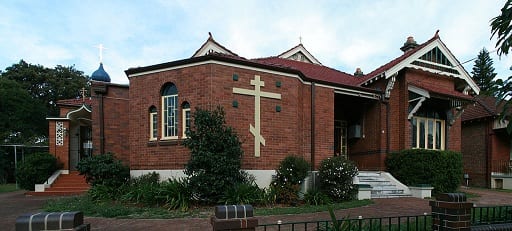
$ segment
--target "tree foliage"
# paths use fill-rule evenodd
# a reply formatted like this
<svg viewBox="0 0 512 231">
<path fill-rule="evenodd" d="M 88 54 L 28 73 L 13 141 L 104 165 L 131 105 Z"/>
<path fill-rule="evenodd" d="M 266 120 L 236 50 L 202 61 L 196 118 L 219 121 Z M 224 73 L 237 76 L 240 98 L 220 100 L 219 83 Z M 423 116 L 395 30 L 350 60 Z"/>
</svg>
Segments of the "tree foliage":
<svg viewBox="0 0 512 231">
<path fill-rule="evenodd" d="M 21 60 L 20 62 L 8 67 L 2 72 L 0 72 L 0 79 L 3 83 L 0 90 L 2 95 L 0 98 L 0 114 L 7 112 L 12 111 L 7 120 L 3 119 L 0 123 L 0 127 L 3 134 L 0 134 L 0 142 L 23 143 L 30 143 L 26 140 L 33 136 L 37 137 L 39 141 L 45 138 L 48 133 L 48 126 L 44 119 L 48 116 L 57 116 L 59 112 L 56 104 L 58 100 L 74 98 L 78 96 L 81 89 L 87 86 L 87 76 L 81 71 L 76 70 L 74 66 L 66 67 L 59 65 L 54 68 L 47 68 L 40 65 L 34 65 Z M 4 121 L 16 121 L 15 125 L 6 126 Z M 13 81 L 18 84 L 16 85 L 9 81 Z M 12 126 L 18 126 L 13 129 Z"/>
<path fill-rule="evenodd" d="M 496 36 L 497 40 L 496 47 L 498 48 L 497 52 L 500 56 L 503 54 L 507 55 L 509 51 L 512 44 L 512 29 L 511 25 L 512 21 L 512 0 L 507 0 L 501 10 L 501 14 L 497 16 L 491 20 L 491 34 L 492 32 L 491 38 Z"/>
<path fill-rule="evenodd" d="M 496 84 L 494 80 L 497 74 L 493 66 L 493 61 L 491 57 L 490 58 L 489 53 L 484 47 L 479 53 L 475 61 L 472 72 L 473 78 L 477 84 L 480 88 L 480 95 L 494 95 L 497 89 Z"/>
<path fill-rule="evenodd" d="M 0 143 L 34 143 L 39 138 L 46 135 L 48 132 L 48 125 L 45 119 L 45 109 L 43 105 L 36 100 L 34 100 L 24 88 L 18 83 L 12 80 L 0 77 Z"/>
<path fill-rule="evenodd" d="M 190 131 L 189 138 L 184 141 L 184 145 L 190 149 L 191 153 L 191 157 L 185 167 L 185 173 L 189 178 L 189 185 L 194 191 L 194 195 L 197 199 L 208 202 L 216 202 L 220 200 L 226 190 L 234 188 L 234 186 L 245 181 L 246 177 L 245 173 L 241 170 L 241 160 L 243 152 L 239 138 L 233 129 L 225 124 L 225 113 L 221 107 L 218 107 L 214 110 L 210 111 L 197 108 L 193 115 L 193 126 Z"/>
</svg>

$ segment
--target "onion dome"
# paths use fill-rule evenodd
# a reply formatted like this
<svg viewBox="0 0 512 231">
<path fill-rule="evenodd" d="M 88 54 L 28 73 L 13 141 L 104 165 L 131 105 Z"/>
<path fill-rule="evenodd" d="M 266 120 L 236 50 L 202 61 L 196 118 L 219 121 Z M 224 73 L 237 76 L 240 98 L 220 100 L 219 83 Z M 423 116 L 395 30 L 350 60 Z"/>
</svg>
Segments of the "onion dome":
<svg viewBox="0 0 512 231">
<path fill-rule="evenodd" d="M 98 69 L 92 73 L 91 78 L 91 80 L 106 82 L 111 82 L 111 80 L 109 74 L 104 70 L 103 65 L 101 62 L 100 65 Z"/>
</svg>

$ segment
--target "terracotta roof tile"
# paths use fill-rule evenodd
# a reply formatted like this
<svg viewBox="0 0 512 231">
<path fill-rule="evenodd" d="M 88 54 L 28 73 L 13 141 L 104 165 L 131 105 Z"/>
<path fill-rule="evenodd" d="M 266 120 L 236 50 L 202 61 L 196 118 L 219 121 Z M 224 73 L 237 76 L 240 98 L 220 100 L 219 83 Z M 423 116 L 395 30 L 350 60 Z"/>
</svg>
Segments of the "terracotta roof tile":
<svg viewBox="0 0 512 231">
<path fill-rule="evenodd" d="M 350 86 L 358 86 L 359 78 L 344 72 L 322 65 L 314 64 L 293 60 L 276 57 L 269 57 L 265 58 L 253 59 L 253 61 L 258 62 L 262 64 L 282 67 L 283 68 L 288 68 L 297 70 L 301 72 L 309 78 L 330 83 L 339 84 Z"/>
<path fill-rule="evenodd" d="M 59 100 L 57 101 L 57 105 L 64 106 L 74 106 L 79 107 L 83 105 L 83 104 L 90 105 L 91 105 L 92 101 L 91 97 L 83 99 L 81 98 L 71 99 L 67 99 Z"/>
<path fill-rule="evenodd" d="M 409 83 L 409 85 L 412 85 L 426 90 L 435 95 L 445 96 L 450 97 L 452 97 L 460 99 L 474 101 L 474 97 L 470 95 L 466 95 L 454 89 L 448 89 L 440 87 L 437 85 L 430 85 L 418 83 Z"/>
<path fill-rule="evenodd" d="M 462 121 L 468 121 L 478 119 L 489 118 L 493 118 L 497 116 L 501 113 L 502 107 L 499 105 L 497 105 L 497 99 L 491 96 L 480 95 L 475 97 L 475 104 L 467 106 L 462 116 Z"/>
<path fill-rule="evenodd" d="M 417 51 L 421 49 L 438 38 L 437 34 L 429 40 L 424 43 L 419 45 L 413 49 L 406 52 L 400 56 L 385 64 L 379 67 L 373 71 L 363 76 L 360 80 L 360 84 L 372 78 L 377 76 L 382 73 L 390 69 L 394 66 L 398 64 L 409 57 Z"/>
</svg>

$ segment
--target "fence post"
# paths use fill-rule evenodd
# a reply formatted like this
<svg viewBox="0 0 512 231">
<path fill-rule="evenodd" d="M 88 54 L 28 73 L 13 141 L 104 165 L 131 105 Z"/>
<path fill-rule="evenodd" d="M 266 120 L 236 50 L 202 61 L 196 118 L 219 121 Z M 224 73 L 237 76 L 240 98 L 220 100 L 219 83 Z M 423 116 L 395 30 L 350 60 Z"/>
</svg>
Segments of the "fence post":
<svg viewBox="0 0 512 231">
<path fill-rule="evenodd" d="M 466 195 L 463 193 L 445 193 L 437 196 L 435 201 L 430 201 L 430 205 L 432 209 L 432 230 L 437 231 L 446 230 L 469 231 L 471 223 L 470 221 L 471 217 L 471 210 L 473 206 L 473 203 L 466 202 Z"/>
</svg>

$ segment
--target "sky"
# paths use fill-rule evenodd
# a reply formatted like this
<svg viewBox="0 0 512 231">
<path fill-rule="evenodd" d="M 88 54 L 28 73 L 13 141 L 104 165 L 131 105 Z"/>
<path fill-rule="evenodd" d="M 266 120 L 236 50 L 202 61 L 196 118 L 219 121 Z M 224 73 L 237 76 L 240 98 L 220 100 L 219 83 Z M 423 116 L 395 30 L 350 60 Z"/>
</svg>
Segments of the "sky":
<svg viewBox="0 0 512 231">
<path fill-rule="evenodd" d="M 308 1 L 294 0 L 209 0 L 104 0 L 100 1 L 84 0 L 31 0 L 1 0 L 0 5 L 0 71 L 22 60 L 52 68 L 58 65 L 72 66 L 89 76 L 98 68 L 100 60 L 99 44 L 103 44 L 102 61 L 114 84 L 129 84 L 124 71 L 131 67 L 140 67 L 189 58 L 207 40 L 209 31 L 217 42 L 244 58 L 258 58 L 278 55 L 301 43 L 324 65 L 352 74 L 359 66 L 365 74 L 401 55 L 400 48 L 410 35 L 420 44 L 432 38 L 437 30 L 441 39 L 470 74 L 480 49 L 485 48 L 489 51 L 499 78 L 507 78 L 512 75 L 512 55 L 497 57 L 495 50 L 496 37 L 491 40 L 490 20 L 498 15 L 506 0 L 349 0 L 312 0 Z"/>
</svg>

